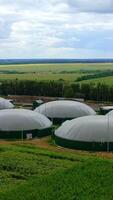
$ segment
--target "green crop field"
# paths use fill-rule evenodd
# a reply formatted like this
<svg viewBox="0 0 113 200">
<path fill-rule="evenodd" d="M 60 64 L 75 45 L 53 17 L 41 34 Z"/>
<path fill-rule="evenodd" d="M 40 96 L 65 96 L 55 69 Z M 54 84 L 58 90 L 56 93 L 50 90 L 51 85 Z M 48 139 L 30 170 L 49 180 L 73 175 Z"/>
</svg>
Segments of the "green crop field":
<svg viewBox="0 0 113 200">
<path fill-rule="evenodd" d="M 76 80 L 76 78 L 77 78 L 81 75 L 77 74 L 64 74 L 66 75 L 60 74 L 44 73 L 27 73 L 23 74 L 0 74 L 0 80 L 16 80 L 14 79 L 23 80 L 29 80 L 44 81 L 48 81 L 52 80 L 57 81 L 59 80 L 70 81 L 68 82 Z"/>
<path fill-rule="evenodd" d="M 109 70 L 113 70 L 113 63 L 93 64 L 88 63 L 86 64 L 27 64 L 7 65 L 0 65 L 0 80 L 12 80 L 16 79 L 23 80 L 34 80 L 38 81 L 61 80 L 72 82 L 76 81 L 77 78 L 82 76 L 85 75 L 91 74 L 98 73 Z M 113 76 L 109 77 L 107 77 L 99 79 L 94 79 L 91 81 L 99 82 L 97 81 L 103 82 L 108 84 L 112 84 L 112 82 Z M 110 82 L 109 80 L 110 78 Z"/>
<path fill-rule="evenodd" d="M 60 64 L 24 64 L 8 65 L 0 65 L 0 70 L 11 71 L 25 72 L 49 72 L 58 73 L 63 71 L 64 73 L 64 71 L 68 72 L 72 71 L 75 72 L 81 70 L 98 70 L 113 69 L 113 63 L 101 63 L 103 64 L 99 63 L 100 64 L 96 63 L 92 64 L 93 63 L 77 64 L 69 64 L 71 63 L 66 64 L 62 64 L 58 63 Z"/>
<path fill-rule="evenodd" d="M 109 85 L 113 85 L 113 76 L 111 76 L 109 77 L 98 78 L 87 80 L 82 81 L 79 83 L 97 83 L 95 84 L 100 83 Z"/>
<path fill-rule="evenodd" d="M 52 151 L 37 147 L 33 144 L 23 143 L 14 143 L 12 144 L 4 143 L 0 145 L 0 200 L 101 200 L 113 200 L 113 160 L 102 158 L 93 153 L 83 153 L 75 151 L 74 152 L 70 151 L 55 150 Z"/>
</svg>

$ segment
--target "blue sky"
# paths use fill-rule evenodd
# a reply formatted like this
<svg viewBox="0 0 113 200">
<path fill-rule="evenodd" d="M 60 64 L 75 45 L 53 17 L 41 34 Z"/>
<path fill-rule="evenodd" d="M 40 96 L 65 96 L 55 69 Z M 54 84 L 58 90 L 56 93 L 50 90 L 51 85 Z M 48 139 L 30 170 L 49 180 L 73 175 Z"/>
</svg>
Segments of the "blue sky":
<svg viewBox="0 0 113 200">
<path fill-rule="evenodd" d="M 0 0 L 0 58 L 113 58 L 113 0 L 14 0 Z"/>
</svg>

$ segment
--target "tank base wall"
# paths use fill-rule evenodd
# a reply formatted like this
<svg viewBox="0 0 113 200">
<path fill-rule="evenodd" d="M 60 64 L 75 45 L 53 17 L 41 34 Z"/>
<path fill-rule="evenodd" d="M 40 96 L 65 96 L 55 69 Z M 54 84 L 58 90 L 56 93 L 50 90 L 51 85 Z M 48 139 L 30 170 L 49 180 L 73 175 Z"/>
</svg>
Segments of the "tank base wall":
<svg viewBox="0 0 113 200">
<path fill-rule="evenodd" d="M 58 125 L 63 123 L 64 122 L 68 120 L 72 120 L 74 118 L 49 118 L 53 123 L 54 124 L 58 124 Z"/>
<path fill-rule="evenodd" d="M 42 137 L 47 136 L 52 134 L 53 130 L 52 128 L 47 128 L 42 130 L 37 130 L 21 131 L 0 131 L 0 139 L 10 140 L 15 139 L 24 139 L 31 138 Z"/>
<path fill-rule="evenodd" d="M 61 138 L 54 135 L 54 137 L 53 137 L 55 141 L 56 144 L 60 146 L 72 149 L 84 150 L 89 151 L 113 151 L 113 142 L 110 142 L 109 144 L 106 142 L 102 143 L 98 142 L 90 142 L 78 141 L 74 141 Z"/>
<path fill-rule="evenodd" d="M 42 137 L 51 135 L 53 132 L 53 128 L 51 128 L 53 127 L 41 130 L 36 130 L 33 134 L 34 137 Z"/>
</svg>

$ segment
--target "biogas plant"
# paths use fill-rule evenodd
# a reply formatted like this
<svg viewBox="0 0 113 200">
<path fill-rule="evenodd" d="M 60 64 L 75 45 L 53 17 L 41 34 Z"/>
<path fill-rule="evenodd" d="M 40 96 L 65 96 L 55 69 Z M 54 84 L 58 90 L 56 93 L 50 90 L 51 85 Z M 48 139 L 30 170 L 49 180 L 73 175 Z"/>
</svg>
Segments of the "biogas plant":
<svg viewBox="0 0 113 200">
<path fill-rule="evenodd" d="M 89 106 L 84 103 L 79 102 L 70 100 L 59 100 L 51 101 L 46 103 L 42 103 L 35 110 L 31 110 L 19 108 L 14 108 L 14 105 L 8 100 L 2 98 L 0 102 L 0 139 L 29 139 L 43 137 L 48 135 L 52 135 L 55 143 L 60 146 L 74 149 L 98 151 L 113 151 L 113 111 L 111 111 L 105 115 L 97 115 L 95 111 Z"/>
</svg>

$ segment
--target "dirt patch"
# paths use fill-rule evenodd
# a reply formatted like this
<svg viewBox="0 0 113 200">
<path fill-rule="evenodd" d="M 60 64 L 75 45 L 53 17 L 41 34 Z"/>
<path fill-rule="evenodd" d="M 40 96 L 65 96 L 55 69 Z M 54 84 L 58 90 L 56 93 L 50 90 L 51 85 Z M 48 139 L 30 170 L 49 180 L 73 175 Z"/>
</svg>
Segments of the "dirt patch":
<svg viewBox="0 0 113 200">
<path fill-rule="evenodd" d="M 28 144 L 32 144 L 37 146 L 38 147 L 48 150 L 56 152 L 66 152 L 70 153 L 69 152 L 74 154 L 77 153 L 75 154 L 85 155 L 89 155 L 105 158 L 109 159 L 113 159 L 113 152 L 92 152 L 77 150 L 73 149 L 69 149 L 54 145 L 54 142 L 52 145 L 51 138 L 50 136 L 47 137 L 43 137 L 45 138 L 31 140 L 17 141 L 10 141 L 0 140 L 0 145 L 15 144 L 23 144 L 21 143 Z"/>
<path fill-rule="evenodd" d="M 66 152 L 77 153 L 83 155 L 90 155 L 88 154 L 92 155 L 97 156 L 104 158 L 113 159 L 113 152 L 91 152 L 79 150 L 73 149 L 69 149 L 62 147 L 53 145 L 49 143 L 50 137 L 45 137 L 47 138 L 38 139 L 40 140 L 35 140 L 31 141 L 31 143 L 37 145 L 39 147 L 44 148 L 46 149 L 55 151 L 60 152 Z"/>
<path fill-rule="evenodd" d="M 45 102 L 56 100 L 59 98 L 57 97 L 53 97 L 39 96 L 32 96 L 26 95 L 28 96 L 24 95 L 8 95 L 8 98 L 14 100 L 15 103 L 21 103 L 28 104 L 26 103 L 30 104 L 28 103 L 32 104 L 33 102 L 34 101 L 38 99 L 40 99 L 44 101 Z"/>
</svg>

